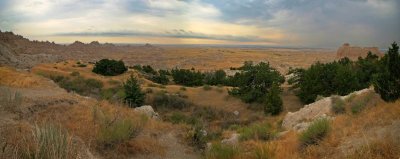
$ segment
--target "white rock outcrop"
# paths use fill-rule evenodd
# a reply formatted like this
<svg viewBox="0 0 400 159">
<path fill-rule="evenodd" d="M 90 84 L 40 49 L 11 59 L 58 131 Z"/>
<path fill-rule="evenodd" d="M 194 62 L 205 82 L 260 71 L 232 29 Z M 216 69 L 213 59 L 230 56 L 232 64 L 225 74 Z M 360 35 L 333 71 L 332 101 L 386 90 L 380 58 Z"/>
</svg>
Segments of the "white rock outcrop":
<svg viewBox="0 0 400 159">
<path fill-rule="evenodd" d="M 282 127 L 288 130 L 302 131 L 306 129 L 314 120 L 322 118 L 332 118 L 332 114 L 331 110 L 332 106 L 332 98 L 330 97 L 326 97 L 322 99 L 310 104 L 306 105 L 298 111 L 294 112 L 288 112 L 288 113 L 285 117 L 282 123 Z M 373 88 L 369 88 L 358 91 L 357 91 L 345 96 L 341 96 L 342 99 L 345 100 L 351 96 L 354 95 L 358 95 L 366 93 L 373 91 Z"/>
<path fill-rule="evenodd" d="M 134 108 L 135 111 L 139 113 L 143 114 L 149 117 L 150 118 L 158 119 L 159 118 L 159 114 L 153 110 L 155 109 L 151 108 L 153 107 L 149 105 L 145 105 L 143 106 Z"/>
<path fill-rule="evenodd" d="M 233 133 L 230 138 L 226 139 L 223 139 L 221 142 L 221 144 L 232 145 L 236 145 L 240 142 L 239 141 L 240 134 L 236 133 Z"/>
</svg>

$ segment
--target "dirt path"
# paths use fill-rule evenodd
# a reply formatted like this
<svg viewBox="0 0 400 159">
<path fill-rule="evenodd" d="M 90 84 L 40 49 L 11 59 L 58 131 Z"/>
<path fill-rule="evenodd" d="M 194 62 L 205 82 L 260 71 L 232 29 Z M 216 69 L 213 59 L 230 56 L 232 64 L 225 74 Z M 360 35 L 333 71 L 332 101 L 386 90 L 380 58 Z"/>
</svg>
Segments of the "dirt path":
<svg viewBox="0 0 400 159">
<path fill-rule="evenodd" d="M 163 155 L 149 154 L 144 154 L 138 155 L 132 158 L 133 159 L 150 159 L 148 158 L 155 159 L 200 159 L 201 157 L 199 153 L 198 152 L 194 152 L 192 148 L 188 146 L 187 146 L 179 141 L 179 140 L 174 132 L 169 132 L 165 134 L 164 134 L 159 137 L 158 138 L 158 142 L 164 146 L 165 148 L 165 154 Z"/>
</svg>

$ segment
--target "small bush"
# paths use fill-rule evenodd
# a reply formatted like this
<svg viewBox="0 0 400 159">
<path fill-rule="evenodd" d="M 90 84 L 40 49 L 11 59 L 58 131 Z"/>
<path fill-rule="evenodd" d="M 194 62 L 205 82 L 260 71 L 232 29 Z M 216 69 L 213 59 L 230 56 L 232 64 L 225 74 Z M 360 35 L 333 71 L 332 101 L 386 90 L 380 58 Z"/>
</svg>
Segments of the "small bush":
<svg viewBox="0 0 400 159">
<path fill-rule="evenodd" d="M 112 115 L 113 114 L 108 114 L 104 112 L 95 105 L 93 108 L 93 119 L 95 123 L 99 125 L 99 129 L 96 140 L 101 145 L 105 147 L 113 147 L 118 144 L 125 142 L 137 136 L 142 130 L 148 119 L 147 117 L 143 115 L 138 118 L 131 119 L 131 117 Z"/>
<path fill-rule="evenodd" d="M 86 67 L 88 65 L 84 64 L 79 64 L 78 67 Z"/>
<path fill-rule="evenodd" d="M 207 135 L 205 130 L 201 123 L 197 123 L 197 124 L 193 126 L 191 130 L 188 132 L 187 137 L 190 141 L 192 145 L 196 146 L 197 148 L 204 149 L 206 145 L 207 141 Z"/>
<path fill-rule="evenodd" d="M 96 63 L 92 71 L 94 73 L 106 76 L 112 76 L 119 75 L 127 71 L 127 67 L 125 66 L 123 61 L 120 60 L 120 61 L 105 59 L 103 59 L 97 62 Z"/>
<path fill-rule="evenodd" d="M 321 140 L 326 136 L 330 129 L 329 119 L 323 118 L 315 121 L 303 132 L 300 134 L 299 139 L 302 146 L 306 146 L 316 144 L 318 144 L 320 140 Z"/>
<path fill-rule="evenodd" d="M 259 124 L 254 124 L 250 126 L 241 128 L 239 131 L 241 135 L 240 136 L 240 140 L 244 141 L 247 140 L 253 139 L 254 140 L 268 140 L 273 137 L 273 133 L 271 129 L 271 126 L 267 123 L 263 123 Z"/>
<path fill-rule="evenodd" d="M 202 89 L 207 91 L 212 89 L 212 87 L 208 85 L 204 85 L 203 87 L 204 88 Z"/>
<path fill-rule="evenodd" d="M 156 94 L 153 99 L 152 104 L 153 102 L 153 106 L 158 109 L 162 108 L 179 109 L 187 108 L 187 107 L 191 106 L 191 103 L 190 103 L 184 99 L 176 95 L 172 95 L 164 93 L 156 93 Z"/>
<path fill-rule="evenodd" d="M 374 94 L 375 93 L 371 92 L 369 93 L 368 93 L 362 96 L 357 97 L 351 101 L 353 102 L 350 103 L 350 107 L 353 114 L 356 114 L 361 112 L 370 102 L 374 95 Z"/>
<path fill-rule="evenodd" d="M 332 111 L 336 114 L 341 114 L 346 112 L 345 107 L 345 102 L 341 97 L 337 96 L 333 96 L 331 97 L 332 103 Z"/>
<path fill-rule="evenodd" d="M 187 90 L 186 87 L 180 87 L 180 90 L 185 91 Z"/>
<path fill-rule="evenodd" d="M 235 156 L 239 154 L 239 152 L 238 148 L 230 145 L 225 145 L 218 143 L 217 144 L 213 144 L 210 149 L 206 152 L 206 158 L 209 159 L 231 159 L 235 157 Z"/>
<path fill-rule="evenodd" d="M 58 127 L 53 125 L 45 125 L 41 127 L 36 125 L 32 132 L 32 136 L 28 138 L 24 138 L 23 140 L 26 140 L 25 145 L 21 146 L 22 147 L 17 147 L 17 152 L 18 158 L 44 159 L 63 159 L 76 158 L 77 153 L 72 144 L 72 139 L 70 135 L 65 131 Z"/>
</svg>

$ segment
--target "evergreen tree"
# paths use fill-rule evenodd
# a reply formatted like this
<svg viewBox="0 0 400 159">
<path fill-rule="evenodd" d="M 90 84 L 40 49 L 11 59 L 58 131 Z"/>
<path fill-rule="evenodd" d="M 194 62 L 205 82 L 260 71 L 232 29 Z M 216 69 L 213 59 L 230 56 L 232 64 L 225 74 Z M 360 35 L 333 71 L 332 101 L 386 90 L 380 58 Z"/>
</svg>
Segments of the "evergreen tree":
<svg viewBox="0 0 400 159">
<path fill-rule="evenodd" d="M 400 65 L 399 46 L 394 42 L 388 52 L 385 56 L 381 61 L 382 66 L 380 71 L 374 78 L 373 84 L 376 92 L 380 94 L 381 98 L 386 101 L 394 101 L 400 98 Z"/>
<path fill-rule="evenodd" d="M 267 94 L 266 97 L 265 105 L 264 110 L 265 114 L 278 115 L 283 109 L 283 103 L 281 98 L 279 94 L 281 93 L 281 90 L 278 84 L 274 83 Z"/>
<path fill-rule="evenodd" d="M 129 79 L 123 85 L 125 93 L 125 102 L 131 107 L 137 107 L 143 105 L 145 97 L 145 95 L 141 90 L 140 85 L 139 85 L 137 80 L 131 75 Z"/>
</svg>

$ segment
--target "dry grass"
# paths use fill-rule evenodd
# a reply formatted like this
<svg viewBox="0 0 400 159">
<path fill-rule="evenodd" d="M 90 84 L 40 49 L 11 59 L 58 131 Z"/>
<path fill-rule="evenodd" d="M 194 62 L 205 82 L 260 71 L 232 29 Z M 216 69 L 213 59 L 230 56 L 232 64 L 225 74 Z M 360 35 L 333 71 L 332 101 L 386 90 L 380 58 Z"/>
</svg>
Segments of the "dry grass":
<svg viewBox="0 0 400 159">
<path fill-rule="evenodd" d="M 49 87 L 42 81 L 46 81 L 46 80 L 38 76 L 25 72 L 16 71 L 15 69 L 7 67 L 0 67 L 0 74 L 1 76 L 0 81 L 0 85 L 3 85 L 11 87 L 24 88 L 31 88 L 33 87 L 38 88 Z"/>
</svg>

